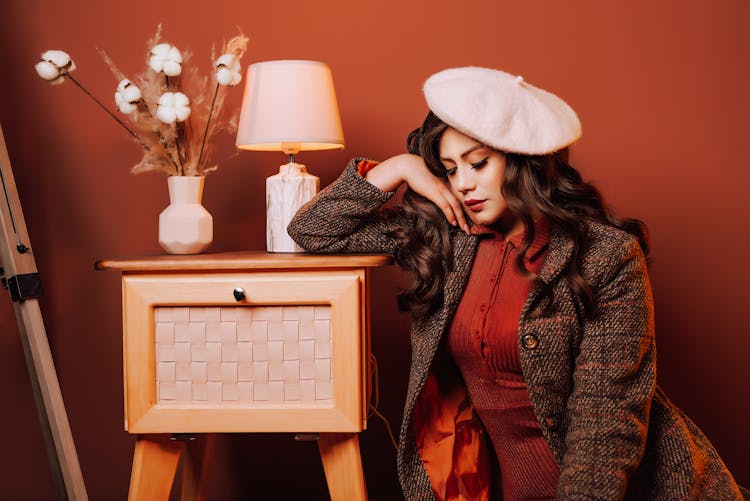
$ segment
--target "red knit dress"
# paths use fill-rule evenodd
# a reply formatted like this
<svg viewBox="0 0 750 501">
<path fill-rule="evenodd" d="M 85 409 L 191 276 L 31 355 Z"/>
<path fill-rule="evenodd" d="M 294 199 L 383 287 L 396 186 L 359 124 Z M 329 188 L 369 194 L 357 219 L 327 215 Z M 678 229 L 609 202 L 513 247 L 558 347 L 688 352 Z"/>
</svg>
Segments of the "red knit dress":
<svg viewBox="0 0 750 501">
<path fill-rule="evenodd" d="M 548 444 L 543 436 L 532 407 L 521 370 L 517 335 L 520 313 L 530 290 L 530 282 L 523 277 L 514 262 L 523 240 L 523 232 L 504 242 L 503 235 L 491 227 L 475 226 L 472 232 L 482 234 L 467 286 L 452 322 L 448 336 L 448 348 L 461 372 L 472 403 L 487 432 L 498 460 L 504 500 L 555 500 L 559 470 Z M 526 267 L 537 274 L 540 270 L 547 252 L 550 231 L 548 219 L 537 220 L 535 238 L 526 256 Z"/>
</svg>

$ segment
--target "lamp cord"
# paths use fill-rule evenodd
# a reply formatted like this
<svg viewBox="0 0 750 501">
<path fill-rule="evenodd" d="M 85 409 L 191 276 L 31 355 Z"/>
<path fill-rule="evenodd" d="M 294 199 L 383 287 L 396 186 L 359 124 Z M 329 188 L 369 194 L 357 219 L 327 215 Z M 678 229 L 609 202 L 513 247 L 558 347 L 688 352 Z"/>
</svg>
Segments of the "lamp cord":
<svg viewBox="0 0 750 501">
<path fill-rule="evenodd" d="M 390 424 L 386 417 L 381 413 L 379 412 L 377 408 L 379 404 L 379 373 L 377 359 L 371 352 L 369 356 L 373 385 L 373 391 L 371 395 L 371 401 L 368 406 L 369 411 L 367 418 L 369 420 L 373 413 L 382 420 L 386 427 L 390 439 L 393 446 L 396 451 L 398 450 L 397 442 L 394 435 Z"/>
</svg>

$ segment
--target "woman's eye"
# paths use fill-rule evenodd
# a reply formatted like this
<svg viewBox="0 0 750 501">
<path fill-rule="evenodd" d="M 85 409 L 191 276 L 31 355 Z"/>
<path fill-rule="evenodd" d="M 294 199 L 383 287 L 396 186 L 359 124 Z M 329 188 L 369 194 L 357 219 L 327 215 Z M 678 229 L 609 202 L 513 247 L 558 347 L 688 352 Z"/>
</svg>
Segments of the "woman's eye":
<svg viewBox="0 0 750 501">
<path fill-rule="evenodd" d="M 477 162 L 471 164 L 471 167 L 475 169 L 479 169 L 486 165 L 488 161 L 488 157 L 485 158 Z"/>
<path fill-rule="evenodd" d="M 457 168 L 455 167 L 444 170 L 446 171 L 445 172 L 445 176 L 448 177 L 452 176 L 456 172 Z"/>
</svg>

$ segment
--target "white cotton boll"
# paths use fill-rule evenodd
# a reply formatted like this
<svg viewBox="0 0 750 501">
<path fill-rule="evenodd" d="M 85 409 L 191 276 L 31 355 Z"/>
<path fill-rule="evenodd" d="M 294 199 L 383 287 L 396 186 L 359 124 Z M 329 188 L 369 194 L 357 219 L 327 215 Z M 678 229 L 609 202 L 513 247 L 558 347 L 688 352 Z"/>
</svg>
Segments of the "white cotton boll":
<svg viewBox="0 0 750 501">
<path fill-rule="evenodd" d="M 54 80 L 59 77 L 60 73 L 59 68 L 52 63 L 48 61 L 40 61 L 34 66 L 39 76 L 44 79 L 50 81 Z"/>
<path fill-rule="evenodd" d="M 166 92 L 159 97 L 157 108 L 157 118 L 164 123 L 171 124 L 175 122 L 176 118 L 176 114 L 174 111 L 174 93 Z"/>
<path fill-rule="evenodd" d="M 219 84 L 227 86 L 231 85 L 232 79 L 232 72 L 228 68 L 224 67 L 220 67 L 216 72 L 216 79 Z"/>
<path fill-rule="evenodd" d="M 122 93 L 128 86 L 133 85 L 131 81 L 127 79 L 123 79 L 118 83 L 117 90 L 118 92 Z"/>
<path fill-rule="evenodd" d="M 241 80 L 241 66 L 233 54 L 224 54 L 216 60 L 215 65 L 217 67 L 216 74 L 217 82 L 222 85 L 231 86 L 237 85 Z"/>
<path fill-rule="evenodd" d="M 120 112 L 125 113 L 126 113 L 123 109 L 123 105 L 125 104 L 129 104 L 123 98 L 120 92 L 115 92 L 114 95 L 115 102 Z"/>
<path fill-rule="evenodd" d="M 176 120 L 176 114 L 174 111 L 174 109 L 169 107 L 161 105 L 157 107 L 157 112 L 156 114 L 158 119 L 162 122 L 168 124 L 173 124 Z"/>
<path fill-rule="evenodd" d="M 48 81 L 52 84 L 59 84 L 63 82 L 66 75 L 75 69 L 75 65 L 68 53 L 60 50 L 49 50 L 42 53 L 40 62 L 35 65 L 35 68 L 40 77 Z"/>
<path fill-rule="evenodd" d="M 127 114 L 137 110 L 137 104 L 142 98 L 141 90 L 128 79 L 124 79 L 119 82 L 115 96 L 115 101 L 120 112 Z"/>
<path fill-rule="evenodd" d="M 231 54 L 223 54 L 216 60 L 215 65 L 217 67 L 222 66 L 231 67 L 234 62 L 235 57 Z"/>
<path fill-rule="evenodd" d="M 181 71 L 181 64 L 173 61 L 166 61 L 163 66 L 163 71 L 165 75 L 170 76 L 176 76 L 180 75 Z"/>
<path fill-rule="evenodd" d="M 170 46 L 167 57 L 172 61 L 180 64 L 184 61 L 183 60 L 181 53 L 178 48 L 174 46 Z"/>
<path fill-rule="evenodd" d="M 171 46 L 167 43 L 162 43 L 153 47 L 150 52 L 153 56 L 157 56 L 161 58 L 166 58 L 169 52 Z"/>
<path fill-rule="evenodd" d="M 158 105 L 173 108 L 175 103 L 175 93 L 171 92 L 166 92 L 160 96 L 158 100 Z"/>
<path fill-rule="evenodd" d="M 174 93 L 174 107 L 177 120 L 181 122 L 186 120 L 189 116 L 191 112 L 191 108 L 189 106 L 190 102 L 188 97 L 184 94 L 180 92 Z"/>
<path fill-rule="evenodd" d="M 154 71 L 158 73 L 162 70 L 163 64 L 161 58 L 157 56 L 153 55 L 149 58 L 148 66 Z"/>
<path fill-rule="evenodd" d="M 153 71 L 157 72 L 161 72 L 163 68 L 164 64 L 169 52 L 169 44 L 164 43 L 154 46 L 150 51 L 149 66 Z"/>
<path fill-rule="evenodd" d="M 157 114 L 157 118 L 162 122 L 170 124 L 176 121 L 183 121 L 187 119 L 191 112 L 189 105 L 189 98 L 184 94 L 179 92 L 175 93 L 170 92 L 166 92 L 158 99 Z"/>
<path fill-rule="evenodd" d="M 177 108 L 175 109 L 176 119 L 177 121 L 182 122 L 186 120 L 190 115 L 192 110 L 188 107 L 183 107 L 181 108 Z"/>
<path fill-rule="evenodd" d="M 123 96 L 127 101 L 132 103 L 142 100 L 142 92 L 137 86 L 131 85 L 124 90 Z"/>
<path fill-rule="evenodd" d="M 242 78 L 242 77 L 239 64 L 237 64 L 237 68 L 236 71 L 232 70 L 232 80 L 229 86 L 235 86 L 241 82 Z"/>
<path fill-rule="evenodd" d="M 189 99 L 184 93 L 180 92 L 176 92 L 175 94 L 174 92 L 174 106 L 177 107 L 182 107 L 189 106 L 190 102 Z"/>
<path fill-rule="evenodd" d="M 62 68 L 66 66 L 71 63 L 71 57 L 67 52 L 59 50 L 46 50 L 41 56 L 42 59 L 50 62 L 59 68 Z"/>
<path fill-rule="evenodd" d="M 179 49 L 166 43 L 162 43 L 157 45 L 150 50 L 149 67 L 156 72 L 162 72 L 168 76 L 178 76 L 181 72 L 181 64 L 183 60 Z"/>
<path fill-rule="evenodd" d="M 131 113 L 137 110 L 137 104 L 142 98 L 142 94 L 139 88 L 127 79 L 123 79 L 118 85 L 117 90 L 115 93 L 115 102 L 120 112 L 127 114 Z"/>
<path fill-rule="evenodd" d="M 118 84 L 117 92 L 120 93 L 123 99 L 130 103 L 134 103 L 142 99 L 142 93 L 140 89 L 130 81 L 125 79 Z"/>
<path fill-rule="evenodd" d="M 121 113 L 128 114 L 133 112 L 137 110 L 137 105 L 128 101 L 124 98 L 120 92 L 115 92 L 115 101 L 118 108 Z"/>
</svg>

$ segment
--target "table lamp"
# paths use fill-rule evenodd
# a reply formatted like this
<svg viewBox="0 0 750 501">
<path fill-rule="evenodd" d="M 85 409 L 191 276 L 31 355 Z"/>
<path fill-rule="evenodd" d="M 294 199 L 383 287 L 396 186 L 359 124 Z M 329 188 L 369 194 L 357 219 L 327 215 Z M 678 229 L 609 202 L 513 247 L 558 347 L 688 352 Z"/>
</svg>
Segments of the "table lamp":
<svg viewBox="0 0 750 501">
<path fill-rule="evenodd" d="M 278 174 L 266 178 L 267 248 L 268 252 L 299 252 L 303 250 L 287 235 L 286 227 L 297 210 L 318 192 L 319 178 L 308 173 L 305 166 L 295 162 L 295 155 L 301 151 L 335 149 L 344 149 L 344 140 L 330 68 L 323 62 L 300 60 L 279 60 L 256 63 L 248 67 L 244 94 L 238 127 L 236 146 L 241 149 L 260 151 L 282 151 L 289 156 L 289 163 L 281 166 Z"/>
</svg>

